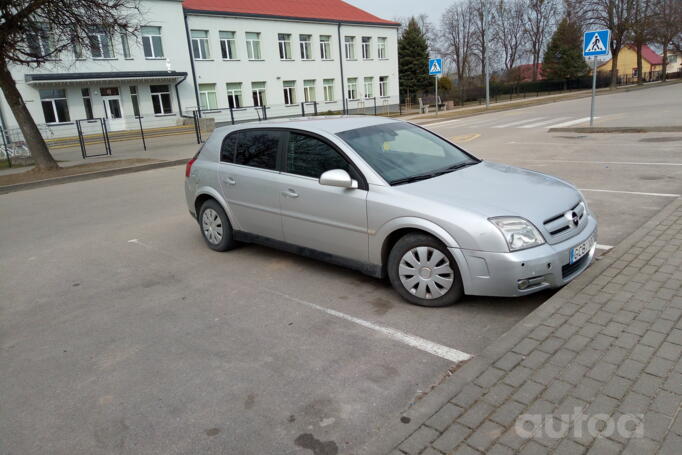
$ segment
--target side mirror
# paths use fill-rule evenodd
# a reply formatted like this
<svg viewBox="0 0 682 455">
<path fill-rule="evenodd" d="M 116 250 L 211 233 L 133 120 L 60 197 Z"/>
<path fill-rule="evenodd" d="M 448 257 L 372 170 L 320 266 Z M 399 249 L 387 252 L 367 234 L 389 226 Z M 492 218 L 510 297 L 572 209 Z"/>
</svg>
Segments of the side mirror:
<svg viewBox="0 0 682 455">
<path fill-rule="evenodd" d="M 358 183 L 356 180 L 352 179 L 348 172 L 342 169 L 334 169 L 325 172 L 320 176 L 319 181 L 321 185 L 352 189 L 358 188 Z"/>
</svg>

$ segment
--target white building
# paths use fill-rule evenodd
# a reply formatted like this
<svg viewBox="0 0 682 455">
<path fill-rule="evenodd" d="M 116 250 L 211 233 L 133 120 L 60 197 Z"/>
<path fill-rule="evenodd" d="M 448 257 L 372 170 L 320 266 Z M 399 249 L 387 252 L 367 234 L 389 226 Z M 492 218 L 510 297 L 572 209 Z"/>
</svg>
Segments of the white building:
<svg viewBox="0 0 682 455">
<path fill-rule="evenodd" d="M 398 103 L 397 24 L 374 16 L 339 0 L 280 0 L 268 2 L 239 0 L 143 0 L 140 36 L 108 36 L 94 32 L 90 40 L 98 44 L 86 53 L 76 49 L 55 61 L 37 68 L 14 66 L 11 72 L 33 117 L 49 137 L 74 135 L 74 120 L 105 117 L 110 130 L 134 128 L 140 116 L 158 126 L 176 124 L 199 108 L 204 116 L 214 116 L 218 122 L 259 118 L 263 113 L 263 104 L 268 117 L 301 114 L 301 102 L 308 103 L 304 111 L 337 112 L 364 108 L 368 112 Z M 4 98 L 0 97 L 0 119 L 6 130 L 18 127 Z M 50 45 L 39 39 L 36 45 Z"/>
</svg>

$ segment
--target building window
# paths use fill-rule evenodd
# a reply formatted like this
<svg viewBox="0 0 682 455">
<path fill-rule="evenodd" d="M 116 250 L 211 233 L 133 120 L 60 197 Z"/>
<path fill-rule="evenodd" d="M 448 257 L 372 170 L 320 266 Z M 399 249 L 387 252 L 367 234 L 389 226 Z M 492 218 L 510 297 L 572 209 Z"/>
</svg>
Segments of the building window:
<svg viewBox="0 0 682 455">
<path fill-rule="evenodd" d="M 331 36 L 327 35 L 320 35 L 320 58 L 323 60 L 331 60 Z"/>
<path fill-rule="evenodd" d="M 326 102 L 330 102 L 334 101 L 334 79 L 324 79 L 323 81 L 324 99 Z"/>
<path fill-rule="evenodd" d="M 217 106 L 216 84 L 198 84 L 200 104 L 200 108 L 203 110 L 212 110 L 217 109 L 218 105 Z"/>
<path fill-rule="evenodd" d="M 62 123 L 70 121 L 68 106 L 66 96 L 65 89 L 43 89 L 39 91 L 45 122 L 49 124 L 54 123 Z"/>
<path fill-rule="evenodd" d="M 311 44 L 312 36 L 310 35 L 299 35 L 301 59 L 304 60 L 309 60 L 313 59 L 312 52 L 312 42 Z"/>
<path fill-rule="evenodd" d="M 208 33 L 208 31 L 204 30 L 192 30 L 191 33 L 192 48 L 193 54 L 195 60 L 205 60 L 210 59 Z"/>
<path fill-rule="evenodd" d="M 350 100 L 355 100 L 358 98 L 357 95 L 357 78 L 348 78 L 347 83 L 347 98 Z"/>
<path fill-rule="evenodd" d="M 379 37 L 378 40 L 377 57 L 380 59 L 386 59 L 386 46 L 387 38 L 383 37 Z"/>
<path fill-rule="evenodd" d="M 237 58 L 236 51 L 235 32 L 229 31 L 220 31 L 219 34 L 220 38 L 221 54 L 223 59 L 229 60 L 233 60 Z"/>
<path fill-rule="evenodd" d="M 362 58 L 366 60 L 371 59 L 371 37 L 362 37 Z"/>
<path fill-rule="evenodd" d="M 380 76 L 379 79 L 379 94 L 382 98 L 388 96 L 388 76 Z"/>
<path fill-rule="evenodd" d="M 296 104 L 295 89 L 295 81 L 284 81 L 283 84 L 284 101 L 286 105 L 291 105 Z"/>
<path fill-rule="evenodd" d="M 365 77 L 364 80 L 364 97 L 367 98 L 372 98 L 374 97 L 373 92 L 373 77 Z"/>
<path fill-rule="evenodd" d="M 355 37 L 350 36 L 346 36 L 345 39 L 345 55 L 347 60 L 354 60 L 355 58 Z"/>
<path fill-rule="evenodd" d="M 161 27 L 155 26 L 143 26 L 141 29 L 143 49 L 145 57 L 151 59 L 159 59 L 164 57 L 161 34 Z"/>
<path fill-rule="evenodd" d="M 172 113 L 172 106 L 169 85 L 151 85 L 150 88 L 153 106 L 155 114 L 159 115 L 168 114 Z"/>
<path fill-rule="evenodd" d="M 635 77 L 639 76 L 638 75 L 638 68 L 633 68 L 632 72 L 632 76 Z"/>
<path fill-rule="evenodd" d="M 121 32 L 120 36 L 122 49 L 123 53 L 123 57 L 126 59 L 130 59 L 132 58 L 130 50 L 128 38 L 127 34 Z"/>
<path fill-rule="evenodd" d="M 88 37 L 91 51 L 93 59 L 111 59 L 115 57 L 110 36 L 101 28 L 94 28 Z"/>
<path fill-rule="evenodd" d="M 133 107 L 134 116 L 136 117 L 140 117 L 139 101 L 138 100 L 137 87 L 135 86 L 129 86 L 130 93 L 132 105 Z"/>
<path fill-rule="evenodd" d="M 49 56 L 53 51 L 48 25 L 44 24 L 39 24 L 32 32 L 27 35 L 27 39 L 29 50 L 35 58 L 39 58 Z"/>
<path fill-rule="evenodd" d="M 261 52 L 260 33 L 252 32 L 247 32 L 246 35 L 247 55 L 249 60 L 261 60 Z"/>
<path fill-rule="evenodd" d="M 231 108 L 240 108 L 242 105 L 242 98 L 241 83 L 227 83 L 226 85 L 228 100 L 228 106 Z"/>
<path fill-rule="evenodd" d="M 266 106 L 265 88 L 266 82 L 252 82 L 251 87 L 252 85 L 252 90 L 253 106 Z"/>
<path fill-rule="evenodd" d="M 87 119 L 92 119 L 94 118 L 91 100 L 89 88 L 82 88 L 81 90 L 86 118 Z"/>
<path fill-rule="evenodd" d="M 305 102 L 312 102 L 316 101 L 315 90 L 315 80 L 304 80 L 304 96 Z"/>
<path fill-rule="evenodd" d="M 291 34 L 278 34 L 279 53 L 280 59 L 285 60 L 291 60 Z"/>
</svg>

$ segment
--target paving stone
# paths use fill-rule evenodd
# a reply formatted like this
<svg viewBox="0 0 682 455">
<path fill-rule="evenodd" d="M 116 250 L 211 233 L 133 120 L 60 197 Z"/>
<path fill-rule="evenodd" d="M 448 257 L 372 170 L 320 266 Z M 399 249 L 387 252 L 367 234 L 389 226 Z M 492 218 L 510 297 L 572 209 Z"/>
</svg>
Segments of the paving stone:
<svg viewBox="0 0 682 455">
<path fill-rule="evenodd" d="M 543 392 L 542 397 L 545 399 L 554 403 L 560 403 L 568 393 L 574 386 L 570 383 L 558 380 L 551 383 L 549 387 Z"/>
<path fill-rule="evenodd" d="M 573 360 L 576 356 L 575 352 L 565 349 L 561 349 L 549 358 L 549 363 L 563 367 Z M 543 352 L 541 351 L 533 351 L 536 352 Z"/>
<path fill-rule="evenodd" d="M 560 379 L 566 382 L 573 384 L 577 384 L 584 378 L 588 371 L 588 368 L 582 365 L 579 365 L 575 363 L 571 363 L 566 365 L 566 366 L 562 371 L 560 375 Z"/>
<path fill-rule="evenodd" d="M 548 385 L 552 383 L 556 378 L 558 378 L 561 372 L 561 367 L 551 364 L 547 364 L 536 370 L 531 376 L 533 380 L 544 385 Z"/>
<path fill-rule="evenodd" d="M 599 351 L 603 351 L 609 348 L 616 338 L 599 333 L 590 341 L 589 345 L 594 349 Z"/>
<path fill-rule="evenodd" d="M 603 393 L 608 396 L 615 399 L 619 400 L 623 398 L 633 384 L 631 380 L 617 376 L 613 376 L 603 388 Z"/>
<path fill-rule="evenodd" d="M 483 401 L 479 401 L 474 405 L 469 408 L 466 412 L 457 419 L 458 423 L 465 425 L 472 429 L 478 427 L 483 420 L 493 411 L 494 407 L 487 403 Z"/>
<path fill-rule="evenodd" d="M 542 351 L 536 350 L 526 357 L 521 363 L 522 366 L 527 367 L 532 369 L 537 368 L 550 358 L 550 355 Z"/>
<path fill-rule="evenodd" d="M 472 383 L 470 383 L 465 385 L 462 389 L 451 401 L 454 404 L 466 408 L 478 400 L 483 393 L 483 389 L 480 387 Z"/>
<path fill-rule="evenodd" d="M 545 455 L 550 453 L 549 449 L 541 445 L 535 441 L 529 441 L 523 448 L 522 453 L 525 455 Z"/>
<path fill-rule="evenodd" d="M 537 346 L 536 348 L 549 354 L 553 354 L 564 344 L 564 340 L 557 337 L 551 336 Z"/>
<path fill-rule="evenodd" d="M 469 446 L 465 444 L 458 447 L 457 448 L 453 453 L 452 451 L 452 455 L 480 455 L 480 452 L 477 451 Z"/>
<path fill-rule="evenodd" d="M 630 355 L 631 359 L 647 364 L 650 360 L 653 355 L 656 351 L 653 347 L 641 345 L 637 345 L 632 351 Z"/>
<path fill-rule="evenodd" d="M 508 385 L 500 382 L 491 388 L 483 397 L 484 400 L 494 406 L 498 406 L 506 401 L 515 389 Z"/>
<path fill-rule="evenodd" d="M 440 432 L 442 432 L 450 425 L 454 422 L 454 420 L 462 414 L 464 410 L 460 407 L 447 402 L 440 410 L 426 421 L 427 426 L 434 428 Z"/>
<path fill-rule="evenodd" d="M 400 444 L 399 449 L 410 455 L 414 455 L 418 454 L 430 443 L 439 436 L 438 432 L 430 428 L 421 425 L 413 434 Z"/>
<path fill-rule="evenodd" d="M 527 355 L 537 347 L 541 343 L 536 340 L 529 338 L 525 338 L 514 347 L 512 351 L 521 355 Z M 548 340 L 554 339 L 550 337 Z"/>
<path fill-rule="evenodd" d="M 512 395 L 512 398 L 517 401 L 525 404 L 529 404 L 534 401 L 537 396 L 544 390 L 545 386 L 542 384 L 537 383 L 529 380 L 520 387 L 517 392 Z"/>
<path fill-rule="evenodd" d="M 626 414 L 643 414 L 647 409 L 651 401 L 651 398 L 633 391 L 630 391 L 621 402 L 619 408 L 620 411 Z"/>
<path fill-rule="evenodd" d="M 602 383 L 594 379 L 587 377 L 585 377 L 575 386 L 571 393 L 574 396 L 582 400 L 590 401 L 596 396 L 603 385 Z"/>
<path fill-rule="evenodd" d="M 491 421 L 486 421 L 467 439 L 466 443 L 472 447 L 482 452 L 485 452 L 487 448 L 491 446 L 505 431 L 504 427 Z"/>
<path fill-rule="evenodd" d="M 643 438 L 631 438 L 622 453 L 624 455 L 638 455 L 653 454 L 657 453 L 657 451 L 659 444 L 649 439 Z M 679 451 L 678 453 L 675 455 L 679 455 Z"/>
<path fill-rule="evenodd" d="M 591 341 L 590 338 L 578 334 L 572 336 L 568 340 L 564 346 L 567 349 L 572 350 L 576 352 L 579 352 Z"/>
<path fill-rule="evenodd" d="M 631 359 L 626 359 L 623 363 L 618 369 L 616 374 L 623 377 L 633 380 L 637 378 L 645 367 L 645 364 L 635 361 Z"/>
<path fill-rule="evenodd" d="M 508 352 L 500 358 L 494 365 L 501 370 L 508 371 L 515 367 L 520 362 L 524 361 L 524 357 L 522 355 L 512 352 Z M 525 365 L 531 367 L 533 366 Z"/>
<path fill-rule="evenodd" d="M 511 448 L 514 450 L 518 450 L 522 445 L 527 443 L 528 439 L 523 437 L 519 435 L 513 426 L 508 428 L 508 429 L 498 441 L 498 443 L 502 444 Z"/>
<path fill-rule="evenodd" d="M 578 333 L 589 338 L 592 338 L 596 335 L 601 332 L 602 326 L 592 322 L 586 322 L 582 327 Z"/>
<path fill-rule="evenodd" d="M 646 374 L 642 374 L 637 380 L 631 389 L 636 392 L 650 397 L 654 397 L 657 391 L 663 384 L 663 379 L 652 375 Z"/>
<path fill-rule="evenodd" d="M 429 447 L 424 451 L 419 455 L 442 455 L 442 453 L 430 447 Z"/>
<path fill-rule="evenodd" d="M 624 332 L 620 334 L 617 340 L 615 340 L 613 344 L 617 346 L 620 346 L 627 349 L 632 349 L 640 341 L 640 337 L 631 333 Z"/>
<path fill-rule="evenodd" d="M 681 396 L 668 391 L 663 390 L 659 390 L 656 395 L 652 404 L 652 408 L 653 410 L 664 414 L 670 416 L 674 416 L 679 409 L 681 402 Z"/>
<path fill-rule="evenodd" d="M 513 455 L 514 451 L 514 450 L 509 447 L 503 445 L 499 443 L 497 443 L 486 452 L 486 455 Z"/>
<path fill-rule="evenodd" d="M 476 378 L 474 382 L 485 389 L 492 387 L 495 384 L 505 375 L 505 371 L 500 369 L 490 367 L 486 369 L 483 373 Z"/>
<path fill-rule="evenodd" d="M 592 368 L 588 373 L 587 376 L 599 381 L 604 382 L 608 381 L 614 374 L 617 369 L 617 366 L 613 364 L 604 362 L 600 362 Z"/>
<path fill-rule="evenodd" d="M 459 424 L 455 423 L 445 430 L 441 436 L 431 443 L 434 448 L 443 452 L 449 453 L 467 437 L 471 432 L 471 430 Z"/>
<path fill-rule="evenodd" d="M 603 355 L 603 352 L 596 350 L 592 348 L 588 347 L 578 354 L 574 361 L 581 364 L 589 368 L 595 365 L 598 361 Z"/>
<path fill-rule="evenodd" d="M 644 436 L 650 439 L 657 441 L 662 442 L 666 434 L 671 423 L 671 417 L 665 415 L 654 411 L 649 411 L 644 416 L 643 420 Z"/>
<path fill-rule="evenodd" d="M 586 451 L 585 447 L 569 439 L 563 439 L 558 445 L 553 452 L 556 455 L 580 455 Z"/>
<path fill-rule="evenodd" d="M 490 419 L 506 427 L 510 426 L 516 421 L 517 417 L 523 413 L 526 408 L 526 405 L 514 401 L 509 400 L 500 406 L 490 415 Z"/>
<path fill-rule="evenodd" d="M 674 362 L 658 357 L 654 356 L 653 358 L 644 370 L 644 372 L 650 374 L 664 378 L 665 378 L 675 365 Z"/>
<path fill-rule="evenodd" d="M 651 325 L 651 330 L 658 332 L 666 336 L 673 328 L 675 324 L 675 321 L 671 321 L 667 319 L 660 318 Z"/>
<path fill-rule="evenodd" d="M 663 388 L 669 391 L 673 392 L 678 395 L 682 395 L 682 374 L 676 372 L 672 372 L 666 380 L 663 386 Z"/>
<path fill-rule="evenodd" d="M 623 450 L 623 446 L 617 442 L 611 440 L 606 438 L 597 438 L 587 452 L 588 455 L 617 455 Z"/>
<path fill-rule="evenodd" d="M 682 353 L 682 346 L 678 345 L 668 342 L 664 342 L 658 350 L 656 354 L 658 356 L 671 361 L 677 361 L 680 357 Z"/>
<path fill-rule="evenodd" d="M 614 410 L 618 407 L 619 401 L 609 397 L 603 394 L 598 394 L 591 402 L 588 408 L 586 413 L 591 415 L 600 414 L 604 414 L 611 415 Z"/>
<path fill-rule="evenodd" d="M 514 369 L 507 374 L 503 380 L 503 382 L 514 387 L 519 387 L 529 376 L 534 371 L 521 365 L 517 365 Z"/>
<path fill-rule="evenodd" d="M 546 339 L 554 330 L 555 328 L 544 325 L 540 325 L 533 330 L 527 337 L 534 339 L 538 341 L 542 341 Z"/>
<path fill-rule="evenodd" d="M 653 347 L 654 348 L 658 348 L 665 338 L 665 335 L 661 333 L 652 330 L 648 330 L 642 338 L 641 340 L 641 344 Z"/>
<path fill-rule="evenodd" d="M 682 436 L 679 436 L 673 433 L 669 433 L 660 449 L 659 455 L 679 455 L 681 451 L 682 445 Z"/>
<path fill-rule="evenodd" d="M 682 330 L 678 329 L 673 329 L 670 333 L 667 338 L 667 342 L 668 341 L 675 344 L 682 345 Z"/>
</svg>

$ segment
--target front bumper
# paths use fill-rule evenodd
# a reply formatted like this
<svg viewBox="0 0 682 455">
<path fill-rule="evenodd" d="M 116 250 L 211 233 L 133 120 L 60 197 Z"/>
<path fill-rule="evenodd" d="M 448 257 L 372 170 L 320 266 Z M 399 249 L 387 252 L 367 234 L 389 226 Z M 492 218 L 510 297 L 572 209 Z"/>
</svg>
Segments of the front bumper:
<svg viewBox="0 0 682 455">
<path fill-rule="evenodd" d="M 593 262 L 597 240 L 597 222 L 591 215 L 584 229 L 577 235 L 560 243 L 552 245 L 548 244 L 516 252 L 506 253 L 496 253 L 454 248 L 449 248 L 458 265 L 463 282 L 465 294 L 507 297 L 527 295 L 544 289 L 561 287 L 582 273 Z M 568 266 L 570 249 L 587 240 L 591 235 L 595 240 L 589 252 L 575 264 Z M 518 283 L 525 279 L 528 283 L 526 289 L 520 289 Z"/>
</svg>

